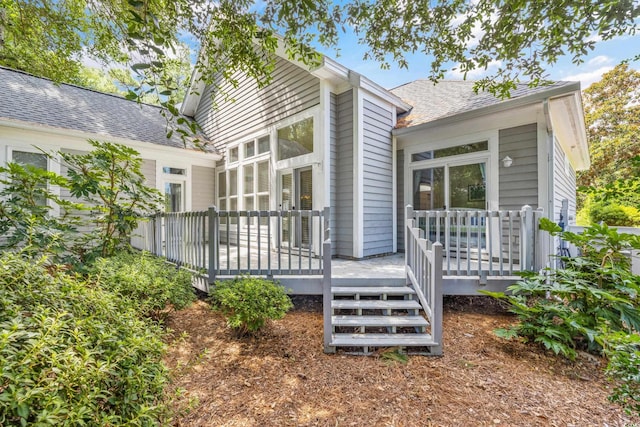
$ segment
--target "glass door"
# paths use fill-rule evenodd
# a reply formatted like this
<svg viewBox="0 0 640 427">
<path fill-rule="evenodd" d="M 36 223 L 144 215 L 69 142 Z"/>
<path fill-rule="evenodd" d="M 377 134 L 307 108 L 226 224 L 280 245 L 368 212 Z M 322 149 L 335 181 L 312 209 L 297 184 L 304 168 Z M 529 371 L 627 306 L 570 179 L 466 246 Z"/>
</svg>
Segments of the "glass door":
<svg viewBox="0 0 640 427">
<path fill-rule="evenodd" d="M 284 211 L 293 210 L 311 210 L 313 206 L 313 198 L 312 169 L 309 167 L 281 173 L 280 180 L 280 209 Z M 282 241 L 298 246 L 308 246 L 310 239 L 310 222 L 308 217 L 302 217 L 300 223 L 296 220 L 283 217 L 282 222 L 282 233 L 281 237 Z M 299 224 L 299 230 L 295 227 Z"/>
</svg>

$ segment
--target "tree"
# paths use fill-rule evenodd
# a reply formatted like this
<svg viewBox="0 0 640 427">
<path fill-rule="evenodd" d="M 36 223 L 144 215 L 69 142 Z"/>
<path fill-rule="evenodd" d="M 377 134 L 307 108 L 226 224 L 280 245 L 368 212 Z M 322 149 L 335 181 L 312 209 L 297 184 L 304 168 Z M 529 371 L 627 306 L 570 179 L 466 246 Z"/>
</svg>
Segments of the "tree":
<svg viewBox="0 0 640 427">
<path fill-rule="evenodd" d="M 620 64 L 610 71 L 604 74 L 601 80 L 588 87 L 583 93 L 585 116 L 591 161 L 591 169 L 579 173 L 578 178 L 579 185 L 591 187 L 602 187 L 613 182 L 618 179 L 631 177 L 635 176 L 633 158 L 640 155 L 640 72 L 629 68 L 627 64 Z"/>
<path fill-rule="evenodd" d="M 145 185 L 145 178 L 141 170 L 142 162 L 138 152 L 129 147 L 119 144 L 89 140 L 94 150 L 86 154 L 57 153 L 68 168 L 68 186 L 70 194 L 91 207 L 91 218 L 95 227 L 93 234 L 88 235 L 88 241 L 97 243 L 97 247 L 86 247 L 87 255 L 81 254 L 81 258 L 96 256 L 112 256 L 121 246 L 128 246 L 131 235 L 141 218 L 159 210 L 162 199 L 158 191 Z"/>
<path fill-rule="evenodd" d="M 415 0 L 348 0 L 334 3 L 330 0 L 267 0 L 222 0 L 214 2 L 203 0 L 65 0 L 0 0 L 2 15 L 0 22 L 0 63 L 61 80 L 74 78 L 74 70 L 86 54 L 106 63 L 127 64 L 136 74 L 136 86 L 129 89 L 128 96 L 134 100 L 155 92 L 160 100 L 171 96 L 177 88 L 162 71 L 175 55 L 177 43 L 186 37 L 192 38 L 192 47 L 200 52 L 196 67 L 204 81 L 216 84 L 221 78 L 233 81 L 234 71 L 242 71 L 262 84 L 267 84 L 274 67 L 273 54 L 279 44 L 279 33 L 290 57 L 308 64 L 316 64 L 320 57 L 311 45 L 336 46 L 342 29 L 348 27 L 358 34 L 361 42 L 369 48 L 366 56 L 377 59 L 384 68 L 392 61 L 406 68 L 406 53 L 422 52 L 434 56 L 429 75 L 434 80 L 441 79 L 449 68 L 457 67 L 464 73 L 496 63 L 502 64 L 494 75 L 478 81 L 477 87 L 506 97 L 517 81 L 530 81 L 533 86 L 546 80 L 545 68 L 554 64 L 560 56 L 569 55 L 575 63 L 580 63 L 597 41 L 635 33 L 639 26 L 640 6 L 636 1 L 588 2 L 581 0 L 534 2 L 518 0 L 439 0 L 435 1 Z M 165 105 L 173 115 L 176 111 L 172 101 Z"/>
</svg>

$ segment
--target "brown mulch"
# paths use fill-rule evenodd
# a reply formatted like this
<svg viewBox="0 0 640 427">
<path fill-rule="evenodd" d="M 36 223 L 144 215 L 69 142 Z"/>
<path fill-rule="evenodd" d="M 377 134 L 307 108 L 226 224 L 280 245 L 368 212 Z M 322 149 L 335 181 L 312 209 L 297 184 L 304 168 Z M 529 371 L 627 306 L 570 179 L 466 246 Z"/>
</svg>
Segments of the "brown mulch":
<svg viewBox="0 0 640 427">
<path fill-rule="evenodd" d="M 379 356 L 325 355 L 322 350 L 322 315 L 319 299 L 297 297 L 295 309 L 257 336 L 239 339 L 233 337 L 224 320 L 201 300 L 188 309 L 173 314 L 169 321 L 173 336 L 166 362 L 174 373 L 173 396 L 176 409 L 181 411 L 174 424 L 180 426 L 516 426 L 621 426 L 640 423 L 640 418 L 625 415 L 621 408 L 607 401 L 610 384 L 602 377 L 603 360 L 584 354 L 573 364 L 529 346 L 496 338 L 492 330 L 515 321 L 487 297 L 457 298 L 445 299 L 443 357 L 410 356 L 407 364 L 391 362 Z"/>
</svg>

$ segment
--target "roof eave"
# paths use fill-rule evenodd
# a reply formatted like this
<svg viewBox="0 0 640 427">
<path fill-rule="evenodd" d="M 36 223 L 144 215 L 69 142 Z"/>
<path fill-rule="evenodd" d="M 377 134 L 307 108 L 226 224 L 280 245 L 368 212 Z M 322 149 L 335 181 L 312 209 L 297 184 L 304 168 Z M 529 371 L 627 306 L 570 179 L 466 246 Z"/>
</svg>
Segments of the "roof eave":
<svg viewBox="0 0 640 427">
<path fill-rule="evenodd" d="M 467 120 L 492 114 L 540 102 L 553 97 L 557 97 L 580 90 L 580 82 L 571 82 L 565 85 L 518 98 L 511 99 L 492 105 L 447 116 L 423 123 L 417 125 L 394 129 L 392 132 L 394 136 L 401 136 L 423 131 L 432 128 L 449 124 L 457 123 L 462 120 Z"/>
<path fill-rule="evenodd" d="M 183 156 L 195 155 L 199 157 L 206 156 L 212 161 L 216 161 L 222 159 L 222 155 L 216 152 L 199 150 L 199 149 L 185 147 L 183 148 L 146 141 L 126 138 L 104 134 L 99 134 L 78 130 L 58 127 L 14 119 L 0 118 L 0 126 L 39 132 L 46 132 L 58 135 L 63 135 L 87 139 L 108 140 L 112 142 L 135 147 L 142 146 L 159 150 L 167 150 L 172 151 Z"/>
<path fill-rule="evenodd" d="M 563 96 L 550 97 L 548 103 L 550 120 L 553 132 L 571 164 L 576 171 L 589 169 L 590 165 L 590 160 L 589 151 L 583 112 L 582 98 L 580 90 L 577 90 L 572 93 L 561 95 Z"/>
</svg>

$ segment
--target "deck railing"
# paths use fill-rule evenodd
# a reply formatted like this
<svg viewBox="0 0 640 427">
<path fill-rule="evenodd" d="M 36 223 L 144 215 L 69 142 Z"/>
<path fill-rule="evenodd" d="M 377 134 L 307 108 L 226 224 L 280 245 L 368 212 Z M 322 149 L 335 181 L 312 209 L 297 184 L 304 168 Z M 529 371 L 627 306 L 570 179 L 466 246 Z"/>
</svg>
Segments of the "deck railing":
<svg viewBox="0 0 640 427">
<path fill-rule="evenodd" d="M 135 248 L 149 251 L 179 265 L 197 271 L 206 272 L 211 283 L 219 276 L 232 276 L 247 274 L 268 276 L 283 275 L 322 275 L 324 268 L 324 243 L 328 236 L 327 227 L 329 215 L 329 207 L 322 211 L 219 211 L 214 206 L 205 212 L 158 213 L 139 225 L 132 239 L 132 244 Z"/>
<path fill-rule="evenodd" d="M 405 261 L 407 280 L 413 287 L 427 316 L 430 327 L 430 333 L 435 344 L 431 349 L 431 353 L 435 355 L 442 353 L 442 337 L 443 261 L 443 248 L 440 242 L 431 242 L 421 236 L 423 232 L 416 224 L 411 207 L 406 207 L 407 221 L 405 232 Z"/>
<path fill-rule="evenodd" d="M 538 224 L 543 212 L 539 209 L 535 210 L 526 205 L 520 210 L 487 211 L 473 210 L 456 210 L 436 211 L 412 210 L 409 205 L 407 215 L 415 221 L 415 226 L 423 232 L 421 236 L 432 242 L 438 242 L 443 245 L 444 263 L 444 274 L 448 276 L 512 276 L 515 272 L 539 269 L 541 260 L 541 244 L 539 236 Z"/>
</svg>

